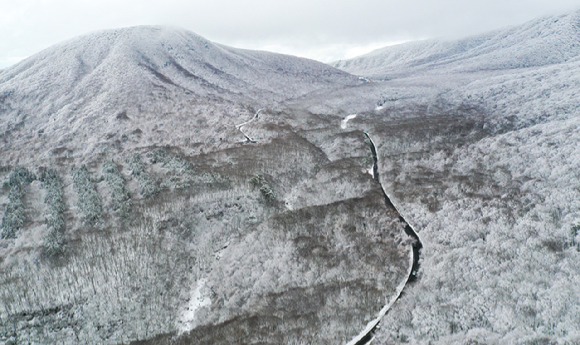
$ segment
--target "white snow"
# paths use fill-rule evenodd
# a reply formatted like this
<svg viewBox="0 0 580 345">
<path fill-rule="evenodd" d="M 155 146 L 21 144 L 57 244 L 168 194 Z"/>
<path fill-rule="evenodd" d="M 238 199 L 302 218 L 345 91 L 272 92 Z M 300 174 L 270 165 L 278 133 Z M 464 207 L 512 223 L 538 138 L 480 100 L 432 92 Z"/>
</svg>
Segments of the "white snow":
<svg viewBox="0 0 580 345">
<path fill-rule="evenodd" d="M 348 121 L 357 117 L 357 114 L 351 114 L 353 115 L 348 115 L 346 118 L 341 121 L 341 128 L 346 130 Z"/>
<path fill-rule="evenodd" d="M 25 120 L 28 133 L 44 132 L 36 147 L 45 152 L 61 146 L 76 157 L 103 149 L 123 134 L 136 137 L 124 144 L 126 149 L 157 144 L 179 144 L 192 138 L 207 145 L 215 137 L 240 134 L 234 125 L 251 116 L 255 108 L 296 97 L 295 106 L 317 114 L 330 113 L 352 114 L 341 120 L 342 130 L 359 114 L 375 109 L 374 120 L 365 115 L 364 121 L 384 121 L 387 125 L 420 116 L 424 120 L 450 114 L 449 109 L 464 117 L 463 109 L 472 109 L 490 135 L 458 147 L 446 141 L 455 133 L 429 136 L 402 126 L 400 131 L 376 135 L 382 181 L 393 202 L 426 240 L 421 263 L 421 279 L 398 300 L 405 307 L 389 309 L 406 285 L 402 281 L 389 301 L 351 344 L 365 335 L 389 311 L 379 333 L 395 329 L 410 338 L 410 343 L 445 342 L 452 324 L 467 333 L 484 330 L 508 343 L 535 335 L 573 344 L 580 338 L 580 288 L 579 266 L 580 180 L 580 129 L 580 51 L 578 26 L 580 13 L 541 19 L 523 25 L 453 42 L 432 40 L 391 47 L 336 65 L 344 70 L 372 77 L 374 81 L 362 87 L 325 93 L 353 82 L 351 76 L 334 72 L 325 80 L 326 66 L 275 54 L 244 51 L 213 44 L 193 34 L 172 29 L 145 27 L 104 32 L 62 43 L 0 73 L 0 97 L 6 97 L 0 128 L 15 129 Z M 205 293 L 206 280 L 201 279 L 187 292 L 190 298 L 179 311 L 178 328 L 183 331 L 192 329 L 211 300 Z M 6 166 L 27 160 L 21 150 L 28 149 L 28 135 L 11 136 L 0 156 Z M 217 100 L 196 104 L 194 100 L 211 99 L 212 94 L 240 102 L 241 106 Z M 299 208 L 298 192 L 286 198 L 288 208 Z M 399 309 L 412 316 L 410 323 L 403 323 Z M 512 122 L 501 135 L 493 130 Z M 144 138 L 131 134 L 137 124 Z M 124 110 L 130 120 L 115 119 Z M 300 64 L 315 73 L 301 73 Z M 256 100 L 250 108 L 243 105 L 246 100 Z M 321 93 L 296 99 L 314 90 Z M 452 149 L 435 152 L 437 145 Z M 427 205 L 435 199 L 433 210 Z"/>
<path fill-rule="evenodd" d="M 211 300 L 209 296 L 203 294 L 202 289 L 205 287 L 206 281 L 205 279 L 200 279 L 197 283 L 196 287 L 191 291 L 190 296 L 189 302 L 184 310 L 182 311 L 178 327 L 181 332 L 185 332 L 190 331 L 194 327 L 196 311 L 203 307 L 209 306 L 211 304 Z"/>
<path fill-rule="evenodd" d="M 245 126 L 247 124 L 251 123 L 257 119 L 259 115 L 259 113 L 264 109 L 259 109 L 253 117 L 249 120 L 240 124 L 236 125 L 236 129 L 237 128 L 241 131 L 243 126 Z"/>
<path fill-rule="evenodd" d="M 331 65 L 351 73 L 375 79 L 389 78 L 421 72 L 437 73 L 503 70 L 543 66 L 570 61 L 580 55 L 580 45 L 578 45 L 578 28 L 577 23 L 580 17 L 580 11 L 565 15 L 540 18 L 519 26 L 502 29 L 454 41 L 437 39 L 411 42 L 379 49 L 356 58 L 336 62 Z"/>
<path fill-rule="evenodd" d="M 137 125 L 143 135 L 134 135 L 136 140 L 126 141 L 124 147 L 172 144 L 183 145 L 185 140 L 207 142 L 221 138 L 231 139 L 231 134 L 218 129 L 222 124 L 229 127 L 240 121 L 235 115 L 247 116 L 251 108 L 272 104 L 320 90 L 331 90 L 360 84 L 359 78 L 316 61 L 279 54 L 238 49 L 213 43 L 187 30 L 161 26 L 140 26 L 91 33 L 53 46 L 3 71 L 0 75 L 0 98 L 2 102 L 0 128 L 11 129 L 23 124 L 26 115 L 26 130 L 31 133 L 44 132 L 42 151 L 46 152 L 64 145 L 57 142 L 74 132 L 74 138 L 91 138 L 89 146 L 85 140 L 66 140 L 66 147 L 77 156 L 101 152 L 106 144 L 115 141 L 113 134 L 129 136 Z M 29 157 L 12 149 L 10 153 L 0 152 L 2 164 L 24 164 Z M 13 147 L 25 147 L 24 142 L 12 141 Z M 206 124 L 204 131 L 196 132 Z"/>
</svg>

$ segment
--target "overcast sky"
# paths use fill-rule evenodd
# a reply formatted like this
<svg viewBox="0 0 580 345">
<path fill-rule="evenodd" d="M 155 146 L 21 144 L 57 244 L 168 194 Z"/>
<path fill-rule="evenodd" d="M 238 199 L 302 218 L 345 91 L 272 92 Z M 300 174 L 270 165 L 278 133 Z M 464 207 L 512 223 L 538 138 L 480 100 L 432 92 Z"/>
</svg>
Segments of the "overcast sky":
<svg viewBox="0 0 580 345">
<path fill-rule="evenodd" d="M 267 50 L 311 58 L 326 62 L 353 57 L 383 46 L 414 40 L 436 37 L 458 38 L 520 23 L 545 15 L 562 14 L 580 9 L 579 0 L 356 0 L 188 0 L 7 0 L 0 2 L 0 68 L 7 67 L 53 44 L 91 31 L 138 25 L 171 25 L 186 28 L 212 41 L 236 47 Z"/>
</svg>

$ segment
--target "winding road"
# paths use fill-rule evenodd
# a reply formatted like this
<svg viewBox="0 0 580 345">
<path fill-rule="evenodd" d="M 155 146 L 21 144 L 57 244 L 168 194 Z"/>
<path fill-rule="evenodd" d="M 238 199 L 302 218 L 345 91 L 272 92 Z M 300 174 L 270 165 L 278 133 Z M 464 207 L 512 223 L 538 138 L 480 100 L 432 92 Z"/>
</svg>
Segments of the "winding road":
<svg viewBox="0 0 580 345">
<path fill-rule="evenodd" d="M 363 331 L 362 331 L 346 345 L 367 345 L 371 343 L 381 320 L 400 297 L 404 289 L 410 284 L 416 281 L 419 268 L 420 253 L 423 246 L 421 241 L 418 235 L 411 225 L 407 222 L 386 193 L 380 181 L 378 166 L 378 157 L 376 147 L 368 132 L 364 132 L 365 136 L 369 139 L 370 147 L 373 158 L 373 164 L 372 175 L 381 188 L 386 206 L 395 210 L 399 218 L 400 222 L 404 224 L 404 230 L 406 234 L 414 239 L 412 246 L 412 254 L 409 259 L 409 266 L 407 278 L 398 285 L 395 293 L 386 305 L 381 309 L 376 318 L 369 322 Z M 259 109 L 251 119 L 236 126 L 246 139 L 245 143 L 255 143 L 258 142 L 247 136 L 243 131 L 243 127 L 257 119 L 262 109 Z M 349 115 L 341 124 L 341 128 L 345 129 L 348 121 L 356 117 L 356 115 Z"/>
<path fill-rule="evenodd" d="M 400 221 L 405 224 L 404 232 L 415 240 L 412 245 L 412 251 L 411 262 L 407 277 L 397 288 L 396 293 L 391 299 L 388 304 L 383 307 L 376 318 L 367 324 L 366 328 L 346 345 L 366 345 L 371 343 L 381 320 L 400 297 L 405 287 L 417 280 L 417 274 L 419 267 L 420 252 L 423 246 L 421 241 L 417 233 L 405 219 L 391 201 L 389 197 L 386 193 L 380 181 L 378 167 L 378 157 L 375 144 L 369 134 L 365 131 L 365 135 L 369 140 L 374 162 L 373 167 L 373 177 L 380 185 L 387 207 L 391 207 L 396 210 Z"/>
<path fill-rule="evenodd" d="M 259 109 L 251 119 L 243 123 L 236 125 L 236 128 L 239 129 L 246 139 L 245 143 L 255 143 L 258 142 L 249 137 L 244 133 L 242 129 L 244 125 L 248 124 L 256 120 L 257 119 L 259 114 L 263 109 Z"/>
</svg>

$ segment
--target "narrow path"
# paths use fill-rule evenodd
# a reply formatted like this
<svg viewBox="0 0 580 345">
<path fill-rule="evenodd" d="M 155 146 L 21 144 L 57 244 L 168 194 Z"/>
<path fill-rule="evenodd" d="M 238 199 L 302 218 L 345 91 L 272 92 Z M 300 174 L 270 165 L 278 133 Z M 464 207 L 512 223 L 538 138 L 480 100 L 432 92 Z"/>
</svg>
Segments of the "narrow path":
<svg viewBox="0 0 580 345">
<path fill-rule="evenodd" d="M 399 216 L 399 220 L 405 224 L 404 232 L 415 240 L 412 246 L 412 262 L 409 269 L 407 279 L 398 286 L 395 294 L 391 299 L 388 304 L 383 307 L 376 318 L 367 324 L 367 326 L 360 334 L 350 341 L 347 345 L 367 345 L 371 343 L 374 338 L 374 335 L 379 325 L 380 321 L 390 309 L 393 304 L 397 301 L 406 286 L 416 281 L 419 268 L 420 251 L 423 246 L 421 241 L 418 235 L 415 231 L 404 218 L 391 201 L 384 189 L 380 181 L 378 167 L 378 157 L 375 145 L 368 133 L 364 133 L 369 140 L 374 162 L 373 167 L 373 177 L 380 184 L 386 206 L 391 207 L 396 210 Z"/>
<path fill-rule="evenodd" d="M 357 114 L 351 114 L 353 115 L 348 115 L 346 118 L 341 121 L 341 128 L 346 130 L 348 121 L 357 117 Z"/>
<path fill-rule="evenodd" d="M 256 113 L 250 120 L 240 124 L 236 125 L 236 126 L 244 136 L 246 139 L 245 143 L 256 143 L 257 141 L 247 136 L 243 131 L 243 126 L 252 122 L 256 120 L 257 119 L 259 114 L 263 109 L 259 109 Z"/>
</svg>

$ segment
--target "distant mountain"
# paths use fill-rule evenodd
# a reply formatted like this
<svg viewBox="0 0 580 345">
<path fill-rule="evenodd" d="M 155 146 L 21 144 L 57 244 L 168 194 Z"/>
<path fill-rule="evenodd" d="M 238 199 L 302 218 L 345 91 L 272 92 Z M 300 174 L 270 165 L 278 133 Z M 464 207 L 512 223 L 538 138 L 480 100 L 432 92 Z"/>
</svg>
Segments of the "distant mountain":
<svg viewBox="0 0 580 345">
<path fill-rule="evenodd" d="M 580 11 L 564 15 L 547 17 L 528 22 L 522 25 L 454 41 L 436 39 L 407 43 L 378 49 L 365 55 L 348 60 L 335 62 L 330 65 L 353 74 L 379 79 L 398 77 L 422 72 L 435 73 L 489 71 L 543 66 L 566 62 L 577 58 L 580 53 Z"/>
<path fill-rule="evenodd" d="M 167 120 L 176 116 L 192 121 L 203 121 L 197 116 L 194 120 L 192 114 L 208 114 L 207 109 L 212 108 L 215 112 L 205 120 L 223 124 L 237 121 L 238 116 L 251 116 L 259 107 L 297 97 L 316 90 L 333 89 L 360 83 L 356 77 L 316 61 L 273 53 L 238 49 L 213 43 L 193 33 L 178 28 L 146 26 L 96 32 L 55 45 L 0 73 L 0 127 L 6 129 L 5 138 L 15 128 L 25 126 L 27 131 L 46 133 L 44 140 L 52 141 L 67 135 L 91 138 L 90 142 L 69 149 L 92 150 L 102 136 L 109 136 L 109 140 L 118 140 L 110 134 L 129 128 L 142 130 L 141 142 L 164 143 L 188 135 L 194 124 L 183 123 L 174 129 L 172 138 L 162 138 L 167 130 L 158 128 L 168 124 Z M 44 151 L 63 146 L 54 142 L 44 144 Z M 213 132 L 199 135 L 205 138 L 221 136 Z M 14 146 L 25 147 L 16 139 L 9 139 Z M 160 135 L 152 134 L 154 127 L 162 131 Z M 229 120 L 217 120 L 225 115 Z"/>
<path fill-rule="evenodd" d="M 39 53 L 6 70 L 0 78 L 3 93 L 30 84 L 28 90 L 33 95 L 51 87 L 51 93 L 68 100 L 97 93 L 111 94 L 141 91 L 145 94 L 156 88 L 176 88 L 203 96 L 214 95 L 233 98 L 237 97 L 261 100 L 288 99 L 319 89 L 354 84 L 354 79 L 349 75 L 312 60 L 267 52 L 252 51 L 233 48 L 213 43 L 191 32 L 182 29 L 170 27 L 140 26 L 92 33 L 58 44 Z"/>
</svg>

